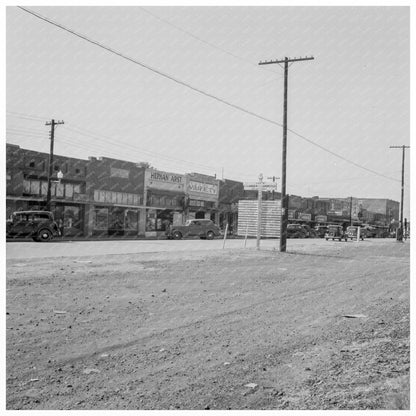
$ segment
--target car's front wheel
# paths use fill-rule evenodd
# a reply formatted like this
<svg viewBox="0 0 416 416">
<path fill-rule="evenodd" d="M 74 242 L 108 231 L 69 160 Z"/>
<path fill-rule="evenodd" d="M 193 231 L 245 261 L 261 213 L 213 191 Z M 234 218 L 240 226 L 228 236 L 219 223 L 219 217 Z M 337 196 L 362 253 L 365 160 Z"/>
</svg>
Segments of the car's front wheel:
<svg viewBox="0 0 416 416">
<path fill-rule="evenodd" d="M 43 229 L 39 231 L 37 237 L 38 241 L 43 242 L 47 242 L 51 240 L 52 238 L 52 233 L 47 229 Z"/>
<path fill-rule="evenodd" d="M 174 231 L 173 233 L 173 237 L 175 240 L 179 240 L 183 237 L 182 236 L 181 232 L 177 231 Z"/>
<path fill-rule="evenodd" d="M 213 231 L 208 231 L 206 235 L 206 238 L 209 240 L 215 239 L 214 238 L 215 235 Z"/>
</svg>

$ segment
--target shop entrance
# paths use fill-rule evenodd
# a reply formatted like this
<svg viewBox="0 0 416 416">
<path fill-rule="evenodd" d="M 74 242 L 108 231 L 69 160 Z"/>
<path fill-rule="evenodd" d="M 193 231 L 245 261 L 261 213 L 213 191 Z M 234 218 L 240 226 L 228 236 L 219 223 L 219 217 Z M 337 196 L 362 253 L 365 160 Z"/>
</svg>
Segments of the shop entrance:
<svg viewBox="0 0 416 416">
<path fill-rule="evenodd" d="M 195 213 L 195 219 L 204 219 L 205 217 L 205 212 L 201 211 L 199 211 Z"/>
</svg>

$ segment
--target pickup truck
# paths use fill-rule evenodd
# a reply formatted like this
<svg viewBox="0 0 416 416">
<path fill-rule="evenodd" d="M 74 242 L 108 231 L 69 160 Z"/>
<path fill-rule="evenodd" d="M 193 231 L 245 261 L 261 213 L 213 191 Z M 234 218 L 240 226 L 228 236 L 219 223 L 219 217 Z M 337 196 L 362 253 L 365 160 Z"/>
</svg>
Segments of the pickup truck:
<svg viewBox="0 0 416 416">
<path fill-rule="evenodd" d="M 187 237 L 194 237 L 196 236 L 202 239 L 212 239 L 216 236 L 222 235 L 221 234 L 219 227 L 214 223 L 210 220 L 206 219 L 193 219 L 188 221 L 183 225 L 170 225 L 167 229 L 165 233 L 168 239 L 174 239 L 178 240 Z"/>
</svg>

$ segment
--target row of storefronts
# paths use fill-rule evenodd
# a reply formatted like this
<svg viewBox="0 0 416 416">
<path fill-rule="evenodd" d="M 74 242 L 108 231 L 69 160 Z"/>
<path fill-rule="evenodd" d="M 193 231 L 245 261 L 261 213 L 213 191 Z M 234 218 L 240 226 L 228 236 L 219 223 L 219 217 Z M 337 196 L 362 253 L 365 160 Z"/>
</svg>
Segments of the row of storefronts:
<svg viewBox="0 0 416 416">
<path fill-rule="evenodd" d="M 242 182 L 225 179 L 220 180 L 215 177 L 198 173 L 183 174 L 163 171 L 152 168 L 146 163 L 136 163 L 108 158 L 75 159 L 56 155 L 53 162 L 53 174 L 51 182 L 51 208 L 64 236 L 71 237 L 117 236 L 136 237 L 157 237 L 164 234 L 168 224 L 182 224 L 189 219 L 211 219 L 223 229 L 228 225 L 229 233 L 238 229 L 238 201 L 244 199 L 258 199 L 251 191 L 245 191 Z M 21 148 L 15 145 L 6 144 L 6 213 L 8 217 L 14 211 L 32 209 L 45 209 L 48 189 L 48 154 Z M 333 217 L 350 215 L 359 218 L 360 214 L 374 213 L 381 222 L 398 218 L 399 203 L 388 200 L 365 200 L 304 198 L 289 196 L 289 220 L 317 221 L 322 222 Z M 277 193 L 263 195 L 264 199 L 281 197 Z"/>
<path fill-rule="evenodd" d="M 225 184 L 226 180 L 219 180 L 214 176 L 195 173 L 183 174 L 161 171 L 150 167 L 145 163 L 140 164 L 107 158 L 91 158 L 84 160 L 55 156 L 51 186 L 51 209 L 62 231 L 65 236 L 98 236 L 103 235 L 156 237 L 164 233 L 168 224 L 183 224 L 186 220 L 196 218 L 208 218 L 218 223 L 233 219 L 231 204 L 222 190 L 221 201 L 229 204 L 220 203 L 221 184 Z M 7 190 L 6 201 L 7 215 L 19 210 L 36 209 L 45 209 L 48 186 L 47 175 L 48 155 L 7 144 Z M 63 176 L 59 181 L 55 175 L 60 171 Z"/>
</svg>

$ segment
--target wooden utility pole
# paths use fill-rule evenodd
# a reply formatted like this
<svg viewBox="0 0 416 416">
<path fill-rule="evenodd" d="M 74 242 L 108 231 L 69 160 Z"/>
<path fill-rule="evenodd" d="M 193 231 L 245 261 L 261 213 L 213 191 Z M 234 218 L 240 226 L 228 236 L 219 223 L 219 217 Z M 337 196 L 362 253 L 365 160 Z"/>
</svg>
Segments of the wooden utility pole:
<svg viewBox="0 0 416 416">
<path fill-rule="evenodd" d="M 261 174 L 259 175 L 258 190 L 258 203 L 257 210 L 258 208 L 257 223 L 257 232 L 256 247 L 258 251 L 260 249 L 261 231 L 261 220 L 262 216 L 261 215 L 262 203 L 263 179 L 263 175 Z"/>
<path fill-rule="evenodd" d="M 282 209 L 281 220 L 280 245 L 280 252 L 285 252 L 286 250 L 287 231 L 288 215 L 288 199 L 286 193 L 286 170 L 287 148 L 287 109 L 288 71 L 288 66 L 289 62 L 305 61 L 314 59 L 314 57 L 297 58 L 289 58 L 285 57 L 284 60 L 266 61 L 258 63 L 260 65 L 277 64 L 284 63 L 284 100 L 283 123 L 283 132 L 282 155 L 282 173 L 281 196 L 281 211 Z"/>
<path fill-rule="evenodd" d="M 406 148 L 410 148 L 410 146 L 403 145 L 401 146 L 390 146 L 390 148 L 401 148 L 402 150 L 402 170 L 401 191 L 401 196 L 400 217 L 400 231 L 397 236 L 397 240 L 402 241 L 403 239 L 404 226 L 403 217 L 403 211 L 404 191 L 404 174 L 405 154 L 405 150 Z"/>
<path fill-rule="evenodd" d="M 47 191 L 46 206 L 46 210 L 50 211 L 51 207 L 51 182 L 53 173 L 54 139 L 55 126 L 57 125 L 64 124 L 64 121 L 55 121 L 53 118 L 50 122 L 46 122 L 45 126 L 46 125 L 50 125 L 51 126 L 50 137 L 50 148 L 48 168 Z"/>
</svg>

